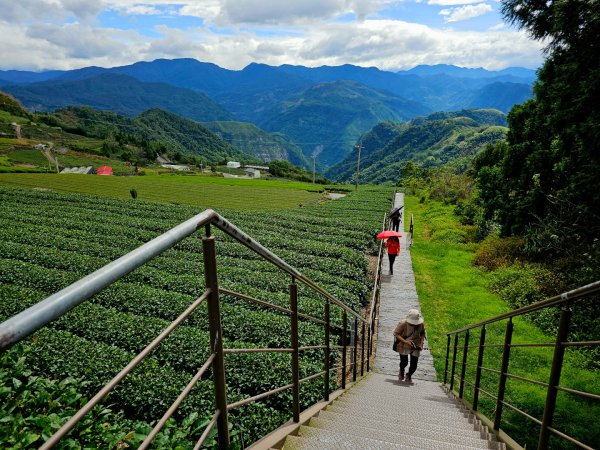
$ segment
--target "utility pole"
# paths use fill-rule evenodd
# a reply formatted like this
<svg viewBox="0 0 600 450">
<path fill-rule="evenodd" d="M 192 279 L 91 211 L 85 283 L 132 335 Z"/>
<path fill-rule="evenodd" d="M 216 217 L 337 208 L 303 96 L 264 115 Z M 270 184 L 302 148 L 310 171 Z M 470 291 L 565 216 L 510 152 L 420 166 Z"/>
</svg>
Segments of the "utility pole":
<svg viewBox="0 0 600 450">
<path fill-rule="evenodd" d="M 359 189 L 358 188 L 360 172 L 360 162 L 362 145 L 360 141 L 358 145 L 356 145 L 356 148 L 358 148 L 357 167 L 356 176 L 356 185 L 355 190 Z"/>
</svg>

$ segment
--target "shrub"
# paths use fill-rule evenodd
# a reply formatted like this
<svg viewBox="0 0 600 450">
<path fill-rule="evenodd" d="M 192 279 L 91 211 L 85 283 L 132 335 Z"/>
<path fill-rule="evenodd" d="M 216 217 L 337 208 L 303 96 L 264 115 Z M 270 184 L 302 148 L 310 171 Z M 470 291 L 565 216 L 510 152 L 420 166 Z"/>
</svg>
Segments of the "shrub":
<svg viewBox="0 0 600 450">
<path fill-rule="evenodd" d="M 473 264 L 484 268 L 490 271 L 513 264 L 519 261 L 523 255 L 523 251 L 525 243 L 524 239 L 518 237 L 500 238 L 496 236 L 490 236 L 483 241 L 475 254 Z"/>
</svg>

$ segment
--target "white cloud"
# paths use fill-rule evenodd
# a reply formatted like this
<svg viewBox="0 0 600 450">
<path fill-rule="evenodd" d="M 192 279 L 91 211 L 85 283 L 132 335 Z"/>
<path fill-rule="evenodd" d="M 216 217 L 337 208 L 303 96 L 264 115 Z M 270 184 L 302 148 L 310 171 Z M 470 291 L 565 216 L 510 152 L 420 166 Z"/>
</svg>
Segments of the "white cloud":
<svg viewBox="0 0 600 450">
<path fill-rule="evenodd" d="M 429 0 L 426 4 L 433 5 L 447 6 L 462 5 L 479 3 L 482 1 L 480 0 Z"/>
<path fill-rule="evenodd" d="M 147 5 L 130 5 L 132 6 L 127 6 L 123 9 L 123 13 L 127 15 L 157 15 L 164 14 L 164 12 L 157 8 L 153 6 Z"/>
<path fill-rule="evenodd" d="M 149 0 L 139 3 L 123 0 L 106 0 L 109 9 L 124 11 L 131 7 L 140 14 L 153 14 L 158 10 L 177 11 L 181 14 L 194 14 L 203 18 L 205 26 L 178 28 L 175 21 L 154 27 L 157 35 L 152 37 L 135 30 L 128 31 L 100 27 L 93 19 L 93 8 L 88 10 L 79 2 L 73 2 L 68 13 L 57 1 L 23 0 L 17 3 L 0 0 L 0 6 L 6 3 L 9 7 L 0 18 L 0 46 L 3 50 L 0 69 L 70 69 L 93 65 L 107 67 L 128 64 L 141 60 L 187 57 L 214 63 L 229 69 L 240 69 L 253 61 L 272 65 L 295 64 L 310 66 L 352 64 L 377 67 L 387 70 L 407 69 L 419 64 L 451 63 L 467 67 L 484 67 L 488 69 L 499 69 L 509 66 L 537 67 L 542 61 L 541 44 L 531 40 L 522 32 L 494 27 L 484 33 L 432 28 L 424 25 L 389 19 L 373 19 L 374 8 L 385 3 L 365 0 L 320 0 L 322 8 L 306 9 L 303 2 L 290 6 L 273 0 L 265 3 L 277 6 L 271 13 L 281 18 L 278 24 L 270 24 L 266 9 L 250 10 L 250 6 L 260 6 L 258 0 L 239 0 L 240 10 L 231 16 L 223 10 L 229 0 L 203 0 L 201 6 L 176 0 Z M 461 8 L 490 5 L 481 3 L 448 10 L 447 19 L 465 18 L 468 12 Z M 24 10 L 34 6 L 44 11 L 44 23 Z M 350 12 L 365 19 L 352 21 L 330 20 Z M 72 18 L 76 10 L 79 17 L 88 18 L 87 22 L 73 23 Z M 70 24 L 63 21 L 65 16 L 71 17 Z M 219 29 L 217 22 L 229 27 Z M 306 4 L 315 4 L 316 0 L 308 0 Z"/>
<path fill-rule="evenodd" d="M 506 24 L 502 22 L 488 28 L 489 31 L 498 31 L 502 30 L 506 28 Z"/>
<path fill-rule="evenodd" d="M 445 16 L 445 22 L 454 22 L 474 18 L 482 15 L 492 11 L 493 10 L 492 6 L 486 3 L 481 3 L 474 5 L 467 5 L 459 7 L 441 10 L 439 14 Z"/>
</svg>

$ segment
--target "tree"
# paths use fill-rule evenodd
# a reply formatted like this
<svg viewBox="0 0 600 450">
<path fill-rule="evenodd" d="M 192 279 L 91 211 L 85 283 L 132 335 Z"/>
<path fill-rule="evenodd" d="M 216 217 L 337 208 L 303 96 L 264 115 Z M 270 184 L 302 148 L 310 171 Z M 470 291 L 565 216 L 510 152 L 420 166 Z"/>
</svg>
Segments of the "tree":
<svg viewBox="0 0 600 450">
<path fill-rule="evenodd" d="M 581 253 L 600 235 L 600 190 L 595 189 L 600 171 L 600 109 L 596 99 L 600 97 L 600 47 L 598 37 L 600 33 L 600 3 L 596 0 L 505 0 L 502 9 L 506 19 L 529 32 L 532 37 L 548 42 L 546 49 L 548 56 L 538 75 L 532 99 L 513 108 L 508 115 L 509 130 L 506 144 L 500 144 L 483 152 L 476 160 L 475 165 L 480 196 L 486 217 L 498 219 L 503 235 L 523 235 L 527 237 L 530 251 L 545 256 L 556 251 L 540 245 L 547 236 L 561 235 L 562 246 Z"/>
</svg>

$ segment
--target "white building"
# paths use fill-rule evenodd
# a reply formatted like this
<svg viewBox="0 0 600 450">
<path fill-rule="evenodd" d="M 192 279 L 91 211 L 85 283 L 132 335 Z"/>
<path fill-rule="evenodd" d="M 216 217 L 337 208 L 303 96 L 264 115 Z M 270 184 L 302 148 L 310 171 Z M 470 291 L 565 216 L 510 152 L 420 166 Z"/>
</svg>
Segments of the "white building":
<svg viewBox="0 0 600 450">
<path fill-rule="evenodd" d="M 230 168 L 240 168 L 241 166 L 240 162 L 234 161 L 231 161 L 227 162 L 227 167 Z"/>
</svg>

